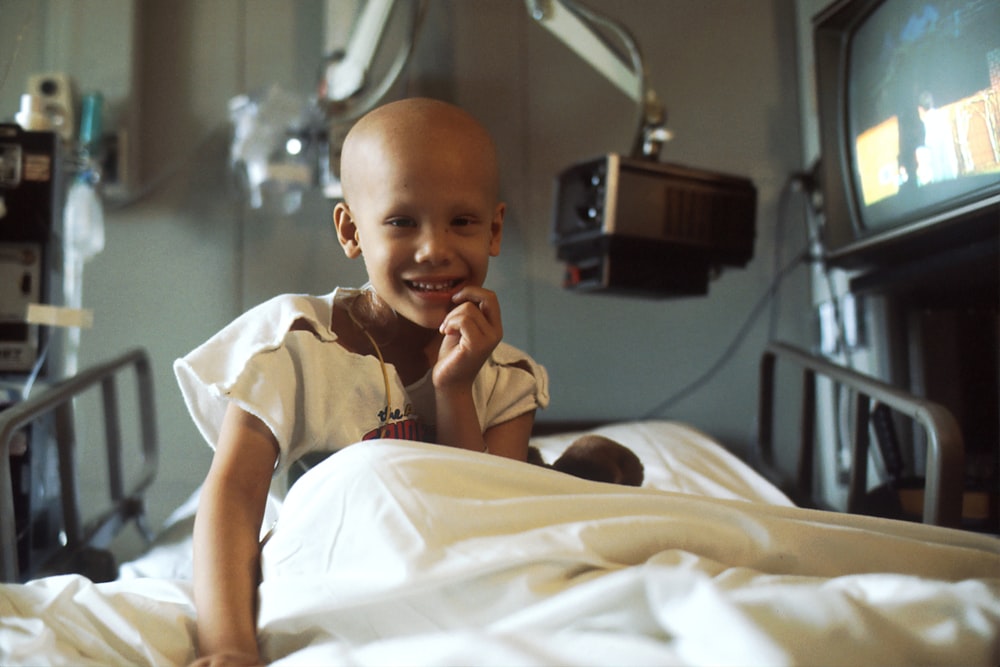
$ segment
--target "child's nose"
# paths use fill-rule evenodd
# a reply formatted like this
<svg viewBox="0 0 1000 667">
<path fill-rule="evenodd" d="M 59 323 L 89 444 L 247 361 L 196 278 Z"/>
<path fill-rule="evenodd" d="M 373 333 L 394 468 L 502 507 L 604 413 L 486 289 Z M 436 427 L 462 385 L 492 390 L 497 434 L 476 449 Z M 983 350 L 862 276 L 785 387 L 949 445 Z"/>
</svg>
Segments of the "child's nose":
<svg viewBox="0 0 1000 667">
<path fill-rule="evenodd" d="M 447 228 L 439 228 L 433 225 L 428 225 L 422 230 L 415 257 L 416 261 L 434 265 L 446 263 L 451 255 Z"/>
</svg>

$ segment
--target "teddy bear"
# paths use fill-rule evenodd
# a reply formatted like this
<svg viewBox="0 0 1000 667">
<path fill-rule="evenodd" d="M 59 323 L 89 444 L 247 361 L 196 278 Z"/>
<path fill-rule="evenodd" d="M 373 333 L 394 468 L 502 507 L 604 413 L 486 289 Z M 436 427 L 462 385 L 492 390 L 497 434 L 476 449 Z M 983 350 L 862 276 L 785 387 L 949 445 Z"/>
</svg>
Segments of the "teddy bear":
<svg viewBox="0 0 1000 667">
<path fill-rule="evenodd" d="M 545 462 L 539 450 L 534 446 L 529 446 L 528 463 L 546 467 L 581 478 L 596 481 L 632 486 L 641 486 L 644 478 L 644 468 L 638 456 L 627 447 L 609 438 L 595 434 L 587 434 L 576 438 L 564 452 L 550 465 Z"/>
</svg>

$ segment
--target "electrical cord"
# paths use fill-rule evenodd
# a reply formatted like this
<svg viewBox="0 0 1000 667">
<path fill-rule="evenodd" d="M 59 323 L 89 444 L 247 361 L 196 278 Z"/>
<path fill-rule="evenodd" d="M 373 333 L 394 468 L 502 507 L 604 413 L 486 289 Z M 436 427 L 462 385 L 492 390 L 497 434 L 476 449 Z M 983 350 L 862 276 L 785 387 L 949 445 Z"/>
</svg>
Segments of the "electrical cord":
<svg viewBox="0 0 1000 667">
<path fill-rule="evenodd" d="M 428 0 L 420 0 L 412 6 L 411 24 L 406 39 L 386 73 L 373 90 L 341 101 L 326 99 L 319 100 L 326 108 L 327 120 L 342 123 L 352 122 L 374 108 L 391 89 L 407 66 L 414 51 L 420 31 L 428 10 Z M 339 54 L 325 58 L 321 64 L 321 68 L 331 64 Z"/>
<path fill-rule="evenodd" d="M 729 361 L 748 335 L 750 329 L 770 302 L 784 278 L 801 264 L 812 260 L 812 256 L 808 248 L 800 252 L 775 275 L 767 289 L 757 301 L 729 344 L 717 360 L 700 376 L 645 413 L 642 417 L 647 419 L 659 416 L 668 409 L 696 391 L 712 379 L 725 364 Z"/>
<path fill-rule="evenodd" d="M 750 329 L 768 305 L 772 306 L 768 327 L 768 340 L 774 340 L 777 330 L 778 317 L 780 309 L 780 285 L 790 272 L 803 263 L 817 262 L 822 256 L 822 246 L 818 228 L 811 216 L 813 208 L 809 201 L 816 189 L 815 166 L 808 172 L 798 172 L 791 174 L 782 187 L 774 236 L 774 256 L 772 280 L 767 289 L 755 304 L 732 340 L 715 362 L 701 375 L 645 413 L 643 418 L 652 418 L 658 416 L 695 392 L 711 380 L 730 360 L 749 333 Z M 805 248 L 786 264 L 782 265 L 782 249 L 785 243 L 786 219 L 795 193 L 803 193 L 807 196 L 804 219 L 807 229 L 807 242 Z"/>
<path fill-rule="evenodd" d="M 21 24 L 14 39 L 14 44 L 6 64 L 0 77 L 0 92 L 5 88 L 11 71 L 18 58 L 22 45 L 23 39 L 28 29 L 35 20 L 35 3 L 30 4 L 31 9 Z"/>
<path fill-rule="evenodd" d="M 649 84 L 648 71 L 645 65 L 645 60 L 637 41 L 630 31 L 622 24 L 574 0 L 564 0 L 564 5 L 570 10 L 592 24 L 600 25 L 615 35 L 627 51 L 633 72 L 640 77 L 641 83 L 640 98 L 637 111 L 637 121 L 638 129 L 632 150 L 632 156 L 640 156 L 644 154 L 643 147 L 646 141 L 647 119 L 647 106 L 652 94 Z"/>
<path fill-rule="evenodd" d="M 841 461 L 846 459 L 848 468 L 851 455 L 851 391 L 843 386 L 833 386 L 831 394 L 833 405 L 833 416 L 831 424 L 834 432 L 836 465 L 839 469 L 845 466 Z M 823 223 L 819 216 L 822 210 L 822 202 L 817 200 L 816 196 L 819 191 L 818 174 L 818 161 L 809 172 L 797 175 L 796 180 L 807 197 L 807 205 L 804 218 L 811 244 L 817 257 L 823 257 L 825 253 L 822 232 Z M 825 284 L 833 319 L 834 337 L 834 349 L 830 356 L 834 356 L 839 352 L 843 358 L 838 361 L 848 368 L 854 368 L 852 349 L 847 341 L 846 328 L 840 301 L 831 268 L 824 264 L 820 264 L 819 271 Z"/>
<path fill-rule="evenodd" d="M 156 191 L 188 166 L 203 158 L 204 150 L 213 139 L 219 130 L 228 127 L 228 123 L 223 123 L 209 131 L 198 140 L 190 150 L 176 158 L 143 184 L 141 188 L 122 199 L 115 199 L 105 203 L 106 210 L 115 212 L 129 208 L 142 201 Z"/>
<path fill-rule="evenodd" d="M 367 329 L 357 318 L 354 313 L 354 305 L 358 302 L 356 297 L 347 307 L 347 312 L 352 322 L 364 335 L 367 338 L 373 349 L 379 362 L 382 376 L 385 396 L 385 408 L 381 419 L 382 423 L 379 428 L 380 437 L 384 437 L 385 432 L 392 409 L 392 405 L 391 384 L 387 367 L 380 347 L 373 336 Z"/>
<path fill-rule="evenodd" d="M 795 176 L 787 180 L 781 191 L 778 206 L 778 214 L 775 227 L 774 240 L 774 250 L 772 270 L 772 275 L 778 275 L 780 271 L 782 262 L 782 251 L 784 243 L 786 212 L 790 204 L 791 196 L 794 190 Z M 771 305 L 768 329 L 768 341 L 775 338 L 780 311 L 780 290 L 775 289 Z"/>
</svg>

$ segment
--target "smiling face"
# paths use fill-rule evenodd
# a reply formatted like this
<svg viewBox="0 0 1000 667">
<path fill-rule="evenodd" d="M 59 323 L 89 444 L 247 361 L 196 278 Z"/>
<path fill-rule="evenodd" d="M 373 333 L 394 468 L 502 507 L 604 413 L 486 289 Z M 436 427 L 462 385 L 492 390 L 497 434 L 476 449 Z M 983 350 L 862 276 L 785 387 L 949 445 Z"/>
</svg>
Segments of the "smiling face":
<svg viewBox="0 0 1000 667">
<path fill-rule="evenodd" d="M 345 200 L 335 207 L 334 218 L 340 243 L 349 257 L 363 256 L 369 278 L 378 295 L 402 317 L 422 327 L 436 330 L 453 305 L 451 297 L 464 286 L 481 286 L 486 278 L 489 258 L 499 253 L 505 205 L 498 202 L 495 151 L 487 133 L 476 121 L 454 106 L 429 100 L 411 99 L 384 106 L 360 120 L 344 143 L 341 169 Z"/>
</svg>

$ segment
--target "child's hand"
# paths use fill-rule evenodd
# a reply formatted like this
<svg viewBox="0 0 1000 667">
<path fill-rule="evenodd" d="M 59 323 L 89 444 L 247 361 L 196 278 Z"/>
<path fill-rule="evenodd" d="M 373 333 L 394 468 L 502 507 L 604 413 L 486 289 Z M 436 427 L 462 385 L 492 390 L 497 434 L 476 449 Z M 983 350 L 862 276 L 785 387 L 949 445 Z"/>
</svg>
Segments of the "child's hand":
<svg viewBox="0 0 1000 667">
<path fill-rule="evenodd" d="M 457 305 L 446 316 L 439 329 L 444 336 L 432 374 L 433 385 L 438 389 L 470 387 L 482 366 L 502 339 L 503 334 L 499 304 L 496 293 L 481 287 L 465 287 L 452 298 Z"/>
</svg>

